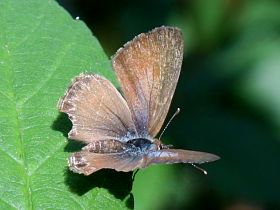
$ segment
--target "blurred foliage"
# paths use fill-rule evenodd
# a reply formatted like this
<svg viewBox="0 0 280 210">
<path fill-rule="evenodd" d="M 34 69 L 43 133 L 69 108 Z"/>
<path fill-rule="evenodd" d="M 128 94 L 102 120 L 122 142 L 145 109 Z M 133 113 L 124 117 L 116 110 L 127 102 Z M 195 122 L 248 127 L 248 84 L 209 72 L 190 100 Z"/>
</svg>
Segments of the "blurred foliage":
<svg viewBox="0 0 280 210">
<path fill-rule="evenodd" d="M 92 30 L 110 57 L 116 50 L 139 33 L 148 31 L 157 26 L 164 25 L 171 25 L 180 27 L 184 33 L 185 41 L 185 56 L 181 75 L 170 112 L 171 115 L 179 105 L 182 109 L 181 114 L 175 119 L 168 129 L 164 137 L 164 142 L 171 143 L 176 147 L 207 151 L 220 155 L 222 159 L 217 162 L 201 166 L 208 170 L 208 176 L 201 175 L 200 171 L 195 170 L 190 166 L 182 165 L 154 166 L 139 172 L 136 177 L 133 189 L 136 209 L 276 209 L 280 209 L 279 191 L 280 187 L 280 169 L 277 165 L 280 161 L 280 54 L 280 2 L 275 0 L 262 1 L 258 0 L 213 0 L 209 1 L 197 0 L 188 0 L 96 1 L 80 1 L 76 0 L 58 2 L 65 7 L 74 17 L 79 16 Z"/>
</svg>

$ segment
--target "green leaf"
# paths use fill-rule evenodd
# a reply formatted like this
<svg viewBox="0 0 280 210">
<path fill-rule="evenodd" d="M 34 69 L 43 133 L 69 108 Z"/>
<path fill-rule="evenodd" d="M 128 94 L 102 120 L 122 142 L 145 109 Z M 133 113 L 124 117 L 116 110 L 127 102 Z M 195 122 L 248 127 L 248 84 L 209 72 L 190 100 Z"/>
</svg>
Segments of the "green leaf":
<svg viewBox="0 0 280 210">
<path fill-rule="evenodd" d="M 133 201 L 130 196 L 131 184 L 131 174 L 106 170 L 98 172 L 91 176 L 87 177 L 69 172 L 67 168 L 67 158 L 71 151 L 80 149 L 76 142 L 69 142 L 66 137 L 68 132 L 71 128 L 71 124 L 66 115 L 59 113 L 56 106 L 59 99 L 64 93 L 72 78 L 82 72 L 96 72 L 112 80 L 114 79 L 109 60 L 96 39 L 82 21 L 73 19 L 55 1 L 46 1 L 28 0 L 24 1 L 8 0 L 1 0 L 0 5 L 0 137 L 0 209 L 120 209 L 131 208 Z"/>
</svg>

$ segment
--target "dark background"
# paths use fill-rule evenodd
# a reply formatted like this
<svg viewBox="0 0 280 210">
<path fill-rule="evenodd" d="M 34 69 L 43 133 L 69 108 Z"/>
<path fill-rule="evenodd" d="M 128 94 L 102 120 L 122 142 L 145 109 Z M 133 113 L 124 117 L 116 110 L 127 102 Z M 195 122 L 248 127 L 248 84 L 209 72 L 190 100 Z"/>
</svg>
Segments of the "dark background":
<svg viewBox="0 0 280 210">
<path fill-rule="evenodd" d="M 211 152 L 220 156 L 221 160 L 200 166 L 208 171 L 208 176 L 204 175 L 198 170 L 188 165 L 180 165 L 153 166 L 138 173 L 134 182 L 133 191 L 135 202 L 135 209 L 216 209 L 236 210 L 267 209 L 280 209 L 280 77 L 280 2 L 271 0 L 264 1 L 252 0 L 239 1 L 235 0 L 213 0 L 209 1 L 201 0 L 148 0 L 136 1 L 122 0 L 118 1 L 60 0 L 59 3 L 74 17 L 79 16 L 81 20 L 85 22 L 100 42 L 109 58 L 116 50 L 139 33 L 146 32 L 158 26 L 165 25 L 176 26 L 182 29 L 185 41 L 185 52 L 182 71 L 169 115 L 173 114 L 178 106 L 182 111 L 173 121 L 162 138 L 165 143 L 171 143 L 177 148 L 181 148 Z"/>
</svg>

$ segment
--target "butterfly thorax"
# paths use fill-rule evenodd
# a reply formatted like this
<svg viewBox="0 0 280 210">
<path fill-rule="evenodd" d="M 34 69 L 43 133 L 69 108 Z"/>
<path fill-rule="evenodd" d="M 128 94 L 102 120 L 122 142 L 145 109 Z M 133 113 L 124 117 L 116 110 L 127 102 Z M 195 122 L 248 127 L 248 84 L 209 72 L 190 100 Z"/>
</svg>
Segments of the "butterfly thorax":
<svg viewBox="0 0 280 210">
<path fill-rule="evenodd" d="M 138 139 L 134 139 L 130 140 L 126 143 L 129 147 L 141 150 L 142 151 L 158 150 L 158 149 L 157 145 L 152 142 L 150 142 L 152 141 L 144 138 L 136 138 Z"/>
</svg>

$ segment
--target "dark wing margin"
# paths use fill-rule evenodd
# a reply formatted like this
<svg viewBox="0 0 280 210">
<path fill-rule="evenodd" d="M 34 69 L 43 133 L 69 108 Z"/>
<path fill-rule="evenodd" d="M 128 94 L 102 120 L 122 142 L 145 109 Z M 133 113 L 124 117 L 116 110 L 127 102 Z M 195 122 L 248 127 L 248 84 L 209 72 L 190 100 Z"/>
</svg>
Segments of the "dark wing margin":
<svg viewBox="0 0 280 210">
<path fill-rule="evenodd" d="M 61 112 L 67 113 L 73 124 L 72 130 L 68 134 L 69 138 L 82 141 L 88 143 L 97 140 L 115 139 L 121 141 L 126 141 L 132 136 L 137 136 L 136 130 L 132 119 L 130 111 L 126 102 L 110 81 L 96 74 L 82 74 L 75 78 L 63 97 L 59 100 L 58 107 Z"/>
<path fill-rule="evenodd" d="M 124 45 L 124 47 L 117 51 L 112 60 L 113 67 L 116 73 L 124 95 L 132 114 L 132 118 L 136 126 L 136 130 L 141 137 L 151 136 L 154 137 L 157 135 L 161 128 L 167 115 L 180 73 L 183 56 L 183 39 L 181 31 L 177 28 L 164 26 L 155 29 L 148 33 L 139 35 L 130 42 Z"/>
<path fill-rule="evenodd" d="M 165 163 L 163 164 L 183 163 L 199 164 L 215 161 L 221 158 L 219 156 L 210 153 L 195 151 L 188 150 L 174 149 L 165 149 L 161 150 L 155 151 L 148 153 L 146 162 L 145 167 L 146 167 L 152 164 L 158 164 Z"/>
</svg>

